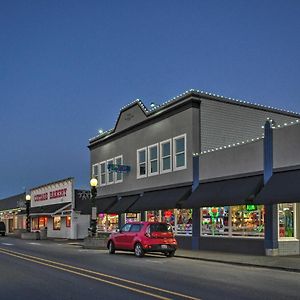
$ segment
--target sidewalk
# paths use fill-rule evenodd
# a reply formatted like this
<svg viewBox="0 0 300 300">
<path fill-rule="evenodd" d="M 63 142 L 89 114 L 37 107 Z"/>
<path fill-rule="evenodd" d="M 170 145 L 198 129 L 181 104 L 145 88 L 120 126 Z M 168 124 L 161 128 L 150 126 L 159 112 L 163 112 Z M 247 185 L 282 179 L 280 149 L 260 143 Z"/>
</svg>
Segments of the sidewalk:
<svg viewBox="0 0 300 300">
<path fill-rule="evenodd" d="M 289 271 L 292 272 L 300 272 L 300 256 L 281 256 L 273 257 L 254 255 L 248 255 L 232 253 L 209 251 L 194 251 L 190 250 L 178 249 L 176 252 L 175 257 L 179 257 L 183 258 L 214 262 L 239 265 L 258 267 Z"/>
</svg>

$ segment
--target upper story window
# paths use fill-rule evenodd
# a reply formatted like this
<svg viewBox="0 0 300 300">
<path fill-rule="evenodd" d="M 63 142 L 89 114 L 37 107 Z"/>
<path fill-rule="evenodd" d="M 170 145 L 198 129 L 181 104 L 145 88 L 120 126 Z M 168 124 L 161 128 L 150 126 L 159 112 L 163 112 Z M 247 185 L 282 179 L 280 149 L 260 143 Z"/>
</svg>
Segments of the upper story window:
<svg viewBox="0 0 300 300">
<path fill-rule="evenodd" d="M 171 139 L 170 139 L 160 143 L 160 173 L 166 173 L 172 171 L 172 161 L 171 157 L 172 151 L 172 146 Z"/>
<path fill-rule="evenodd" d="M 102 186 L 106 185 L 106 162 L 104 161 L 105 162 L 101 162 L 100 165 L 100 186 Z"/>
<path fill-rule="evenodd" d="M 174 159 L 173 166 L 174 171 L 184 169 L 186 168 L 186 134 L 184 134 L 173 138 L 173 152 L 174 150 L 173 159 Z"/>
<path fill-rule="evenodd" d="M 92 167 L 92 178 L 94 178 L 98 180 L 99 180 L 98 164 L 94 164 Z"/>
<path fill-rule="evenodd" d="M 123 181 L 123 174 L 120 172 L 116 172 L 115 175 L 115 183 L 118 183 Z M 122 165 L 123 163 L 123 156 L 121 155 L 122 156 L 115 157 L 115 164 L 118 165 Z"/>
<path fill-rule="evenodd" d="M 148 174 L 149 176 L 156 175 L 159 173 L 158 153 L 158 144 L 155 144 L 148 147 Z"/>
<path fill-rule="evenodd" d="M 107 185 L 115 183 L 114 182 L 114 173 L 112 169 L 108 169 L 108 166 L 113 164 L 114 163 L 114 159 L 111 159 L 107 160 Z"/>
<path fill-rule="evenodd" d="M 147 176 L 147 148 L 144 148 L 137 150 L 137 178 L 143 178 Z"/>
</svg>

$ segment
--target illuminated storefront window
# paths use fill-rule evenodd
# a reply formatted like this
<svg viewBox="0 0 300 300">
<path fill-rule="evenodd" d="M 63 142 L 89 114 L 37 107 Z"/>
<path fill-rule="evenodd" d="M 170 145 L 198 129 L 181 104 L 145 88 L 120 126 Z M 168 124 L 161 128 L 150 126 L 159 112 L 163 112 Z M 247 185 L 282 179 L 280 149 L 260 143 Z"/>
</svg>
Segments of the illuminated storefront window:
<svg viewBox="0 0 300 300">
<path fill-rule="evenodd" d="M 56 216 L 54 217 L 53 218 L 53 230 L 60 230 L 61 228 L 61 218 L 60 216 Z"/>
<path fill-rule="evenodd" d="M 140 221 L 140 214 L 138 213 L 126 213 L 126 223 L 135 222 Z"/>
<path fill-rule="evenodd" d="M 260 205 L 252 205 L 248 206 L 244 205 L 234 206 L 233 205 L 231 214 L 232 218 L 232 235 L 239 236 L 264 236 L 264 206 Z"/>
<path fill-rule="evenodd" d="M 192 209 L 177 209 L 176 211 L 175 209 L 176 216 L 175 229 L 175 233 L 179 235 L 191 235 L 192 233 Z"/>
<path fill-rule="evenodd" d="M 159 222 L 161 220 L 161 216 L 160 211 L 156 211 L 158 210 L 154 211 L 147 211 L 146 214 L 146 221 L 151 222 Z"/>
<path fill-rule="evenodd" d="M 230 206 L 218 207 L 205 207 L 201 209 L 201 235 L 222 236 L 262 237 L 264 236 L 264 205 L 239 205 L 241 206 L 236 206 L 228 207 Z"/>
<path fill-rule="evenodd" d="M 103 232 L 115 232 L 118 227 L 118 214 L 106 214 L 100 213 L 98 216 L 97 222 L 98 226 L 98 231 Z"/>
<path fill-rule="evenodd" d="M 281 203 L 283 204 L 278 204 L 278 208 L 279 226 L 279 238 L 288 238 L 295 237 L 295 204 L 291 203 Z"/>
<path fill-rule="evenodd" d="M 66 227 L 71 227 L 71 216 L 67 216 L 66 219 Z"/>
<path fill-rule="evenodd" d="M 223 207 L 204 207 L 202 210 L 202 234 L 205 235 L 228 235 L 229 233 L 229 208 L 230 207 L 227 206 Z"/>
<path fill-rule="evenodd" d="M 48 218 L 43 216 L 41 217 L 36 217 L 32 218 L 32 225 L 31 223 L 32 230 L 39 230 L 44 228 L 47 227 Z"/>
</svg>

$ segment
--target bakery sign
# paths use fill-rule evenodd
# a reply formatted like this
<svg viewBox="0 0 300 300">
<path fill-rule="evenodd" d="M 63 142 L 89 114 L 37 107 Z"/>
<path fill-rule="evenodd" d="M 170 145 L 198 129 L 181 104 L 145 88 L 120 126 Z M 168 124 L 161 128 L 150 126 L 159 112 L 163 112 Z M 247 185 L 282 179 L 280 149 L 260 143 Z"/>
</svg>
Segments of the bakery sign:
<svg viewBox="0 0 300 300">
<path fill-rule="evenodd" d="M 31 190 L 31 206 L 41 206 L 53 204 L 63 203 L 72 201 L 72 180 L 70 179 L 71 180 L 66 180 L 60 181 L 39 187 Z"/>
</svg>

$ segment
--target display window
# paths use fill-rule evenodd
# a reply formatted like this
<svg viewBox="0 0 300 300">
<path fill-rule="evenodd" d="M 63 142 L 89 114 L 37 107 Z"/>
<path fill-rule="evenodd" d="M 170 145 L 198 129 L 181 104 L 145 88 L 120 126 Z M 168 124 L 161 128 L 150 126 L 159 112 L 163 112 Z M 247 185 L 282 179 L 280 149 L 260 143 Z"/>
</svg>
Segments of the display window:
<svg viewBox="0 0 300 300">
<path fill-rule="evenodd" d="M 43 216 L 39 217 L 36 217 L 32 218 L 32 222 L 31 226 L 32 230 L 39 230 L 47 227 L 48 219 L 47 217 Z"/>
<path fill-rule="evenodd" d="M 204 207 L 202 210 L 201 222 L 202 224 L 202 234 L 205 235 L 228 235 L 229 233 L 229 213 L 230 209 L 228 205 L 223 207 Z"/>
<path fill-rule="evenodd" d="M 162 220 L 160 221 L 165 222 L 169 224 L 173 227 L 173 230 L 175 230 L 175 210 L 173 209 L 169 209 L 171 210 L 162 210 Z"/>
<path fill-rule="evenodd" d="M 126 223 L 136 222 L 140 221 L 140 214 L 138 213 L 126 213 Z"/>
<path fill-rule="evenodd" d="M 54 217 L 53 218 L 53 230 L 60 230 L 61 228 L 61 218 L 60 216 L 56 216 Z"/>
<path fill-rule="evenodd" d="M 115 232 L 118 227 L 118 214 L 106 214 L 100 213 L 97 219 L 98 231 L 103 232 Z"/>
<path fill-rule="evenodd" d="M 175 234 L 180 235 L 192 235 L 192 209 L 179 209 L 175 210 L 176 219 L 175 226 Z"/>
<path fill-rule="evenodd" d="M 156 211 L 158 210 L 154 211 L 147 211 L 146 214 L 146 220 L 149 222 L 160 222 L 161 218 L 161 216 L 160 211 Z"/>
<path fill-rule="evenodd" d="M 241 205 L 239 206 L 235 206 L 231 207 L 232 211 L 231 213 L 232 223 L 232 235 L 237 236 L 264 236 L 264 205 Z"/>
<path fill-rule="evenodd" d="M 71 227 L 71 216 L 66 216 L 66 227 Z"/>
<path fill-rule="evenodd" d="M 294 238 L 295 236 L 295 204 L 291 203 L 281 203 L 283 204 L 278 204 L 279 234 L 279 238 Z"/>
<path fill-rule="evenodd" d="M 205 207 L 201 209 L 201 235 L 222 236 L 229 236 L 252 237 L 264 237 L 264 205 L 241 205 L 237 206 L 211 207 Z"/>
</svg>

